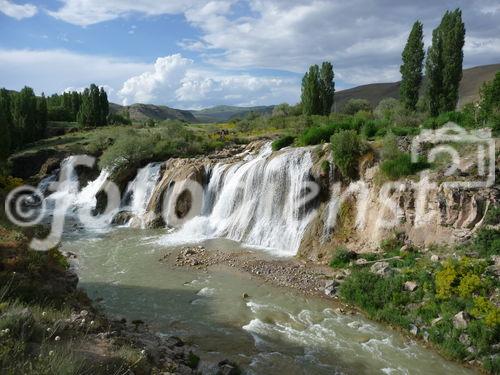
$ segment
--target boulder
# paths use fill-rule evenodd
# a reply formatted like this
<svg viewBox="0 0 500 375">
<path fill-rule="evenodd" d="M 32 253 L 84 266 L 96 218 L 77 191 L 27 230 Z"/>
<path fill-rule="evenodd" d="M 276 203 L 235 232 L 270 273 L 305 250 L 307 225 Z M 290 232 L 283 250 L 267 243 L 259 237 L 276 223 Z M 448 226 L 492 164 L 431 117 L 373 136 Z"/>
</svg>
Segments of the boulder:
<svg viewBox="0 0 500 375">
<path fill-rule="evenodd" d="M 374 263 L 370 268 L 370 271 L 375 274 L 384 277 L 388 276 L 392 273 L 392 269 L 390 267 L 389 263 L 384 261 Z"/>
<path fill-rule="evenodd" d="M 114 216 L 111 222 L 111 224 L 116 225 L 124 225 L 128 223 L 133 216 L 133 214 L 129 211 L 120 211 Z"/>
<path fill-rule="evenodd" d="M 415 336 L 417 336 L 419 332 L 419 328 L 416 325 L 412 324 L 410 326 L 410 333 L 414 335 Z"/>
<path fill-rule="evenodd" d="M 469 335 L 462 333 L 459 337 L 459 341 L 465 346 L 470 346 L 471 342 Z"/>
<path fill-rule="evenodd" d="M 364 258 L 358 258 L 360 259 L 356 259 L 354 263 L 356 265 L 364 265 L 368 263 L 368 261 Z"/>
<path fill-rule="evenodd" d="M 239 369 L 238 365 L 231 361 L 227 360 L 224 360 L 220 362 L 219 361 L 217 375 L 239 375 L 241 374 L 241 370 Z"/>
<path fill-rule="evenodd" d="M 431 322 L 431 326 L 433 326 L 440 322 L 440 320 L 441 322 L 443 318 L 441 317 L 440 317 L 433 319 Z"/>
<path fill-rule="evenodd" d="M 441 259 L 440 258 L 438 255 L 434 254 L 432 255 L 431 255 L 430 259 L 432 260 L 430 261 L 437 262 Z"/>
<path fill-rule="evenodd" d="M 453 318 L 453 324 L 455 328 L 459 329 L 463 329 L 467 328 L 470 319 L 469 315 L 465 312 L 463 311 L 458 312 Z"/>
<path fill-rule="evenodd" d="M 325 287 L 324 291 L 325 295 L 330 296 L 331 296 L 335 295 L 337 291 L 337 287 L 339 286 L 339 282 L 336 280 L 329 280 L 325 282 Z"/>
<path fill-rule="evenodd" d="M 406 281 L 404 284 L 405 291 L 406 290 L 411 292 L 417 289 L 418 285 L 415 281 Z"/>
</svg>

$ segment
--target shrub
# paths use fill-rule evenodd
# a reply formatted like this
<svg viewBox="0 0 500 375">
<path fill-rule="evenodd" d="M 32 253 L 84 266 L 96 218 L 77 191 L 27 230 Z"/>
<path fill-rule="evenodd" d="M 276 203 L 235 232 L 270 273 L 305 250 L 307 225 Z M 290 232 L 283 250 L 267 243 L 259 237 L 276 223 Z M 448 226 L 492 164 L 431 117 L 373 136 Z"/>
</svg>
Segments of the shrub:
<svg viewBox="0 0 500 375">
<path fill-rule="evenodd" d="M 479 319 L 484 319 L 486 325 L 491 327 L 495 327 L 500 325 L 500 308 L 497 307 L 491 302 L 486 298 L 482 296 L 479 296 L 474 298 L 473 302 L 474 304 L 471 310 L 471 315 Z"/>
<path fill-rule="evenodd" d="M 479 230 L 473 242 L 473 248 L 479 252 L 482 257 L 489 257 L 493 255 L 500 255 L 500 230 L 491 228 L 483 228 Z"/>
<path fill-rule="evenodd" d="M 272 142 L 272 147 L 273 151 L 277 151 L 292 144 L 294 142 L 295 138 L 296 137 L 290 136 L 284 136 Z"/>
<path fill-rule="evenodd" d="M 422 170 L 429 168 L 430 164 L 425 161 L 421 160 L 417 161 L 416 163 L 412 162 L 410 155 L 405 153 L 401 153 L 390 160 L 386 160 L 381 164 L 380 169 L 385 176 L 391 180 L 396 180 L 400 178 L 412 175 Z"/>
<path fill-rule="evenodd" d="M 368 100 L 362 99 L 349 99 L 342 109 L 342 113 L 353 115 L 360 111 L 372 111 L 372 106 Z"/>
<path fill-rule="evenodd" d="M 331 126 L 322 126 L 310 128 L 306 130 L 300 135 L 298 139 L 298 143 L 302 146 L 314 145 L 326 142 L 328 142 L 330 138 L 337 130 L 335 126 L 329 125 Z"/>
<path fill-rule="evenodd" d="M 345 130 L 331 136 L 331 141 L 332 155 L 334 164 L 337 166 L 344 177 L 354 178 L 357 174 L 358 161 L 360 156 L 364 153 L 364 146 L 360 138 L 356 132 L 352 130 Z"/>
<path fill-rule="evenodd" d="M 404 110 L 401 104 L 398 99 L 392 98 L 383 98 L 379 103 L 375 109 L 374 113 L 376 117 L 382 119 L 393 120 L 395 115 Z"/>
<path fill-rule="evenodd" d="M 331 268 L 342 268 L 346 266 L 353 260 L 357 258 L 357 254 L 355 252 L 351 251 L 344 247 L 338 247 L 335 251 L 329 264 Z"/>
</svg>

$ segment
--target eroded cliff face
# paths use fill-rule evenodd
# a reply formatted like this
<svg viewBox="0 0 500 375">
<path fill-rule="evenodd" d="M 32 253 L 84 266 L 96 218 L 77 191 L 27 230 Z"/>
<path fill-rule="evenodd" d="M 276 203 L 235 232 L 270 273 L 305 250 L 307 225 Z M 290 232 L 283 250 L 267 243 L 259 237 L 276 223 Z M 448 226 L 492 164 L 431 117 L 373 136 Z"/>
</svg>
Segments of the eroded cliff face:
<svg viewBox="0 0 500 375">
<path fill-rule="evenodd" d="M 297 256 L 316 261 L 327 261 L 333 249 L 340 245 L 344 245 L 350 249 L 359 252 L 377 250 L 381 241 L 395 232 L 409 244 L 426 247 L 433 244 L 449 244 L 467 240 L 480 227 L 487 211 L 491 204 L 498 201 L 500 197 L 500 190 L 498 185 L 487 188 L 454 188 L 442 183 L 434 183 L 442 177 L 435 173 L 422 172 L 419 176 L 392 183 L 383 184 L 377 180 L 379 165 L 374 157 L 366 157 L 360 161 L 360 179 L 353 182 L 338 181 L 333 170 L 329 174 L 327 183 L 323 180 L 321 185 L 323 189 L 327 186 L 322 196 L 328 198 L 321 200 L 314 219 L 305 233 Z M 315 160 L 313 174 L 318 181 L 322 180 L 318 166 L 325 160 L 332 160 L 326 144 L 323 149 L 323 155 Z"/>
</svg>

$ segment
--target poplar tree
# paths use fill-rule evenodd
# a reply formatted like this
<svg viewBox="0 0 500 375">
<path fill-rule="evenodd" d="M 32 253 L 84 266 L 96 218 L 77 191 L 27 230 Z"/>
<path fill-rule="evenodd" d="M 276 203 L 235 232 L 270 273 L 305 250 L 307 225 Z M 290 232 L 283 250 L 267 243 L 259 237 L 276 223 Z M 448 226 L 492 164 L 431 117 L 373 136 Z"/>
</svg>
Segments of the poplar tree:
<svg viewBox="0 0 500 375">
<path fill-rule="evenodd" d="M 303 108 L 303 113 L 306 115 L 311 115 L 320 114 L 322 106 L 320 99 L 319 73 L 319 69 L 318 65 L 313 65 L 309 68 L 309 72 L 304 75 L 302 82 L 302 94 L 301 96 Z"/>
<path fill-rule="evenodd" d="M 419 91 L 422 80 L 422 72 L 424 56 L 425 56 L 423 38 L 423 26 L 420 21 L 416 21 L 413 26 L 408 38 L 406 45 L 402 53 L 402 60 L 403 62 L 400 68 L 400 71 L 402 78 L 400 89 L 400 99 L 403 105 L 406 109 L 415 111 L 419 96 Z"/>
<path fill-rule="evenodd" d="M 9 92 L 3 87 L 0 91 L 0 161 L 5 160 L 11 152 L 12 148 L 11 139 L 12 122 L 11 107 L 11 100 Z"/>
<path fill-rule="evenodd" d="M 459 87 L 462 76 L 463 54 L 463 49 L 465 38 L 465 29 L 460 8 L 452 12 L 447 11 L 443 17 L 440 24 L 433 32 L 432 45 L 428 51 L 426 64 L 427 86 L 427 93 L 431 115 L 435 116 L 442 112 L 455 110 L 459 97 Z"/>
<path fill-rule="evenodd" d="M 319 80 L 320 92 L 320 99 L 322 108 L 321 113 L 323 115 L 328 115 L 331 113 L 332 107 L 334 100 L 334 95 L 335 89 L 334 78 L 333 65 L 329 62 L 323 62 L 321 67 Z"/>
</svg>

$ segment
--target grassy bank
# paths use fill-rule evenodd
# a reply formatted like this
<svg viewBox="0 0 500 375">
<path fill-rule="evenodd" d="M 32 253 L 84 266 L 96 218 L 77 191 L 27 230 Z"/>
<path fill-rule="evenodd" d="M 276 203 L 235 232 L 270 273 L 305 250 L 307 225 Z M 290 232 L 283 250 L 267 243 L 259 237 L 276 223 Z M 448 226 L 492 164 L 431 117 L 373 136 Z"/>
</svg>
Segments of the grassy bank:
<svg viewBox="0 0 500 375">
<path fill-rule="evenodd" d="M 448 358 L 479 366 L 489 373 L 500 374 L 500 293 L 499 263 L 500 247 L 500 230 L 485 226 L 470 243 L 452 248 L 431 247 L 425 250 L 405 246 L 395 237 L 381 243 L 380 253 L 356 254 L 341 248 L 335 251 L 331 261 L 331 267 L 348 269 L 350 274 L 340 286 L 339 295 L 342 300 L 358 307 L 371 318 L 403 329 L 437 349 Z M 489 218 L 491 225 L 498 225 L 499 216 L 497 208 Z"/>
</svg>

